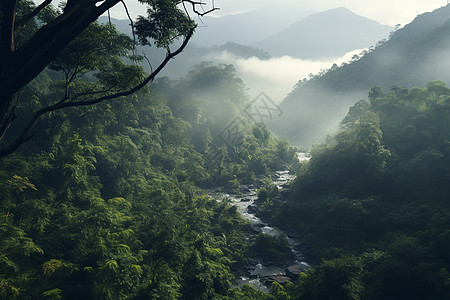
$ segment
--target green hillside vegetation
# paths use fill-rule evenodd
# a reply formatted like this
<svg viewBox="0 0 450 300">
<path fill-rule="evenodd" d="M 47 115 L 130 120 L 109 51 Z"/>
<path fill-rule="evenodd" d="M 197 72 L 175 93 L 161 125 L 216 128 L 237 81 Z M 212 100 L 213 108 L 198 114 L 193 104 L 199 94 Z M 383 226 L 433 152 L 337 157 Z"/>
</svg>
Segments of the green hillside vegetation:
<svg viewBox="0 0 450 300">
<path fill-rule="evenodd" d="M 291 143 L 301 146 L 308 147 L 326 137 L 326 135 L 336 129 L 349 107 L 353 105 L 357 99 L 364 99 L 371 88 L 377 86 L 386 89 L 393 85 L 404 86 L 422 86 L 432 80 L 438 79 L 450 82 L 450 51 L 450 4 L 432 12 L 419 15 L 413 22 L 394 32 L 387 41 L 380 41 L 376 46 L 354 57 L 352 61 L 339 66 L 335 65 L 321 73 L 304 80 L 299 81 L 292 91 L 281 104 L 281 108 L 285 113 L 283 120 L 275 120 L 269 127 L 277 133 L 288 138 Z"/>
<path fill-rule="evenodd" d="M 135 41 L 109 24 L 93 23 L 54 59 L 12 102 L 0 141 L 0 299 L 120 299 L 309 300 L 450 299 L 450 185 L 450 90 L 444 81 L 429 81 L 424 88 L 405 88 L 430 76 L 446 78 L 450 5 L 420 17 L 393 35 L 390 40 L 351 63 L 324 73 L 298 85 L 284 104 L 283 123 L 297 134 L 318 138 L 318 131 L 361 92 L 367 95 L 351 107 L 340 123 L 339 131 L 311 149 L 311 160 L 298 163 L 296 148 L 276 136 L 263 124 L 254 122 L 247 114 L 250 105 L 245 86 L 232 65 L 202 62 L 177 79 L 166 77 L 153 80 L 139 64 L 144 59 L 137 55 Z M 244 274 L 253 258 L 289 264 L 295 258 L 286 235 L 273 236 L 255 233 L 256 227 L 243 220 L 229 200 L 215 201 L 206 194 L 210 191 L 237 192 L 270 183 L 275 169 L 297 171 L 296 180 L 281 191 L 271 183 L 258 192 L 257 208 L 263 221 L 301 237 L 307 259 L 314 266 L 292 282 L 271 284 L 269 293 L 262 292 L 249 285 L 233 286 L 236 277 Z M 143 41 L 167 48 L 173 38 L 189 28 L 190 21 L 170 9 L 166 11 L 154 10 L 164 20 L 161 26 L 174 25 L 160 32 L 144 19 L 137 23 Z M 41 21 L 54 18 L 57 11 L 49 8 L 39 12 L 39 23 L 32 17 L 13 36 L 18 45 L 39 28 Z M 227 44 L 210 51 L 230 50 L 239 55 L 267 54 L 256 49 L 234 44 Z M 307 96 L 300 113 L 290 106 L 298 95 Z M 18 2 L 18 15 L 34 7 L 29 0 Z M 154 3 L 174 10 L 174 1 Z M 295 113 L 296 127 L 288 117 Z"/>
<path fill-rule="evenodd" d="M 450 264 L 449 247 L 450 205 L 448 201 L 450 190 L 448 183 L 450 170 L 450 89 L 441 81 L 432 81 L 424 88 L 414 88 L 394 87 L 384 94 L 380 89 L 372 90 L 368 101 L 361 101 L 354 105 L 342 122 L 340 132 L 312 149 L 310 161 L 303 164 L 289 194 L 283 198 L 274 191 L 264 196 L 271 204 L 263 207 L 276 223 L 302 234 L 311 256 L 321 260 L 314 269 L 302 275 L 297 285 L 286 292 L 294 299 L 448 299 L 450 295 Z"/>
<path fill-rule="evenodd" d="M 235 207 L 211 200 L 201 188 L 216 187 L 231 191 L 246 183 L 253 183 L 268 177 L 272 170 L 285 167 L 295 162 L 295 149 L 272 135 L 265 127 L 246 120 L 243 113 L 248 101 L 242 81 L 236 77 L 233 66 L 202 64 L 178 81 L 162 78 L 140 93 L 92 106 L 61 110 L 44 115 L 36 127 L 34 137 L 17 151 L 0 160 L 0 298 L 5 299 L 197 299 L 225 299 L 237 291 L 230 289 L 234 278 L 246 263 L 246 254 L 249 246 L 243 233 L 247 225 L 238 214 Z M 85 91 L 101 87 L 113 90 L 130 83 L 121 77 L 127 71 L 141 73 L 142 69 L 132 66 L 128 70 L 117 58 L 127 49 L 117 42 L 118 52 L 109 52 L 99 58 L 93 52 L 77 55 L 68 50 L 22 92 L 21 96 L 33 100 L 30 104 L 20 103 L 17 113 L 21 116 L 64 97 L 83 97 L 86 101 L 97 95 Z M 95 46 L 105 32 L 113 30 L 109 25 L 93 24 L 73 45 Z M 225 143 L 220 135 L 235 118 L 242 118 L 239 143 Z M 14 136 L 24 125 L 19 122 L 9 132 Z M 111 33 L 127 45 L 127 37 Z M 252 288 L 247 293 L 257 293 Z"/>
</svg>

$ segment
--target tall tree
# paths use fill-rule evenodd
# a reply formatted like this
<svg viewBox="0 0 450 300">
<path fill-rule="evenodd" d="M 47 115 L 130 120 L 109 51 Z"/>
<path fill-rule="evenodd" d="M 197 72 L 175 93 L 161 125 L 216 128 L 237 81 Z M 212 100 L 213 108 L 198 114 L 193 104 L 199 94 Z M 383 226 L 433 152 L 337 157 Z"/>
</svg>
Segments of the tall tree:
<svg viewBox="0 0 450 300">
<path fill-rule="evenodd" d="M 5 0 L 0 3 L 0 142 L 4 137 L 6 132 L 17 117 L 18 95 L 25 86 L 36 77 L 72 42 L 101 15 L 119 3 L 124 3 L 123 0 L 68 0 L 61 12 L 51 8 L 52 0 L 46 0 L 36 7 L 31 0 Z M 132 87 L 114 93 L 83 101 L 72 101 L 68 98 L 42 108 L 35 112 L 24 129 L 11 143 L 0 150 L 0 157 L 7 156 L 32 136 L 31 131 L 38 120 L 45 113 L 67 107 L 91 105 L 102 101 L 131 94 L 142 88 L 155 77 L 168 62 L 172 58 L 182 51 L 193 33 L 195 25 L 188 13 L 186 6 L 190 5 L 194 14 L 203 15 L 215 9 L 214 5 L 211 9 L 203 10 L 205 3 L 200 1 L 178 0 L 137 0 L 141 3 L 148 5 L 147 17 L 139 17 L 136 26 L 136 32 L 142 44 L 152 44 L 167 50 L 167 56 L 152 73 Z M 178 49 L 172 52 L 169 47 L 174 40 L 181 37 L 185 40 Z"/>
</svg>

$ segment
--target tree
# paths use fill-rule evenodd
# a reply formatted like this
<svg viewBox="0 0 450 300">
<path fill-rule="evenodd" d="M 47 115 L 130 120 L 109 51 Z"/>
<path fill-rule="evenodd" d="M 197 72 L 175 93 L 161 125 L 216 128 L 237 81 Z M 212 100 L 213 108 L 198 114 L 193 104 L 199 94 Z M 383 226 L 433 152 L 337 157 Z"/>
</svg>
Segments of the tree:
<svg viewBox="0 0 450 300">
<path fill-rule="evenodd" d="M 4 137 L 11 125 L 17 118 L 18 96 L 25 86 L 35 78 L 61 54 L 64 50 L 68 46 L 100 16 L 114 6 L 124 1 L 118 0 L 68 0 L 62 11 L 52 8 L 51 4 L 52 0 L 46 0 L 36 7 L 31 0 L 4 0 L 0 5 L 0 142 Z M 15 151 L 19 146 L 32 137 L 32 130 L 38 120 L 46 113 L 68 107 L 92 105 L 106 100 L 129 95 L 141 89 L 154 78 L 169 61 L 184 49 L 195 28 L 195 24 L 189 15 L 186 5 L 191 5 L 194 13 L 201 16 L 216 9 L 214 5 L 210 10 L 198 10 L 206 4 L 198 1 L 180 0 L 137 0 L 149 6 L 146 17 L 140 16 L 135 27 L 139 40 L 141 44 L 151 44 L 167 50 L 167 56 L 155 70 L 150 74 L 131 87 L 85 100 L 67 98 L 41 108 L 34 113 L 21 133 L 16 135 L 13 141 L 0 150 L 0 158 Z M 177 50 L 172 52 L 169 47 L 173 41 L 181 37 L 185 38 Z"/>
</svg>

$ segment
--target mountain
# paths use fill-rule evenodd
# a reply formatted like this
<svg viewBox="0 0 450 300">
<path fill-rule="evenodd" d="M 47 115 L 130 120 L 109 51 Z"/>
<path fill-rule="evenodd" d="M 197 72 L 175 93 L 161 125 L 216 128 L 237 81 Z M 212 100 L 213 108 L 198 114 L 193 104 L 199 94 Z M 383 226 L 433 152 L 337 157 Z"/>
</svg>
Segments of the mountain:
<svg viewBox="0 0 450 300">
<path fill-rule="evenodd" d="M 361 99 L 367 98 L 368 92 L 375 86 L 386 89 L 392 86 L 422 86 L 432 80 L 443 80 L 450 83 L 450 6 L 448 5 L 432 12 L 420 15 L 411 23 L 393 33 L 390 39 L 371 50 L 352 62 L 339 67 L 335 65 L 328 71 L 309 80 L 300 81 L 282 103 L 280 108 L 284 111 L 283 122 L 274 122 L 269 126 L 276 132 L 287 137 L 294 144 L 308 146 L 321 139 L 334 129 L 352 104 Z"/>
<path fill-rule="evenodd" d="M 182 53 L 177 56 L 176 63 L 169 64 L 161 71 L 160 76 L 167 76 L 171 78 L 179 78 L 185 75 L 196 66 L 204 62 L 214 61 L 216 63 L 232 64 L 236 59 L 247 59 L 251 57 L 255 57 L 262 60 L 266 60 L 270 58 L 269 53 L 258 48 L 229 41 L 221 44 L 210 46 L 200 46 L 190 41 Z M 148 58 L 153 68 L 165 58 L 166 54 L 165 49 L 161 49 L 154 47 L 143 46 L 138 46 L 136 54 L 143 55 Z M 119 32 L 132 36 L 132 33 L 129 20 L 122 20 L 110 18 L 111 22 Z M 108 17 L 100 17 L 99 22 L 103 24 L 109 22 Z M 145 60 L 143 66 L 148 72 L 152 68 Z M 174 50 L 180 42 L 176 41 L 173 47 Z"/>
<path fill-rule="evenodd" d="M 240 44 L 249 45 L 266 38 L 279 32 L 311 13 L 311 11 L 304 10 L 300 11 L 283 9 L 282 7 L 271 7 L 232 15 L 228 15 L 218 18 L 206 16 L 197 19 L 198 27 L 194 36 L 192 42 L 200 46 L 206 46 L 221 45 L 229 41 Z"/>
<path fill-rule="evenodd" d="M 109 18 L 106 16 L 100 16 L 98 19 L 99 23 L 101 24 L 105 24 L 111 21 L 111 23 L 115 25 L 116 29 L 120 32 L 131 36 L 132 34 L 132 30 L 130 25 L 130 21 L 127 19 L 122 19 L 122 20 L 114 18 Z"/>
<path fill-rule="evenodd" d="M 357 15 L 345 8 L 340 7 L 311 15 L 297 22 L 288 28 L 274 35 L 253 44 L 255 46 L 264 49 L 274 56 L 281 56 L 286 55 L 299 58 L 316 60 L 321 59 L 326 59 L 339 57 L 352 50 L 366 48 L 387 37 L 393 28 L 389 26 L 382 25 L 375 21 Z"/>
</svg>

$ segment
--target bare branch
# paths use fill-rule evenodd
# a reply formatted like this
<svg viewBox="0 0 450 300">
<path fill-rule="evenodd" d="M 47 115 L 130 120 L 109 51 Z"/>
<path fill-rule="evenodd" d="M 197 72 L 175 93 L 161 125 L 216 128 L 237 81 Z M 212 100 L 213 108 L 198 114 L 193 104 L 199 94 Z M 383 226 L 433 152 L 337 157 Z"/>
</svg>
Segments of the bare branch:
<svg viewBox="0 0 450 300">
<path fill-rule="evenodd" d="M 122 97 L 131 95 L 141 89 L 154 79 L 167 64 L 170 60 L 182 52 L 186 46 L 194 31 L 195 27 L 193 27 L 188 33 L 180 47 L 174 52 L 168 51 L 165 58 L 156 69 L 139 84 L 128 90 L 100 97 L 95 99 L 84 101 L 73 101 L 69 102 L 61 101 L 51 106 L 45 107 L 35 112 L 33 116 L 29 121 L 16 140 L 6 147 L 0 150 L 0 158 L 8 155 L 17 150 L 22 144 L 31 139 L 33 135 L 31 132 L 37 123 L 44 114 L 61 109 L 69 107 L 75 107 L 88 106 L 99 103 L 104 101 Z"/>
<path fill-rule="evenodd" d="M 132 31 L 133 38 L 134 42 L 136 41 L 134 27 L 133 21 L 128 10 L 128 8 L 123 0 L 121 0 L 121 2 L 123 5 L 128 18 L 129 19 Z"/>
<path fill-rule="evenodd" d="M 220 10 L 220 8 L 218 8 L 214 7 L 214 1 L 212 2 L 213 4 L 212 8 L 206 11 L 201 12 L 197 10 L 197 6 L 203 7 L 202 6 L 202 5 L 206 5 L 206 3 L 199 1 L 184 0 L 183 3 L 184 6 L 184 2 L 190 3 L 192 5 L 192 9 L 197 15 L 202 16 L 203 16 L 217 10 Z"/>
<path fill-rule="evenodd" d="M 121 0 L 121 2 L 123 5 L 128 18 L 129 19 L 132 32 L 133 39 L 134 45 L 133 51 L 133 55 L 136 55 L 136 37 L 134 28 L 134 24 L 132 19 L 128 10 L 128 8 L 123 0 Z M 109 10 L 108 11 L 109 13 Z"/>
</svg>

